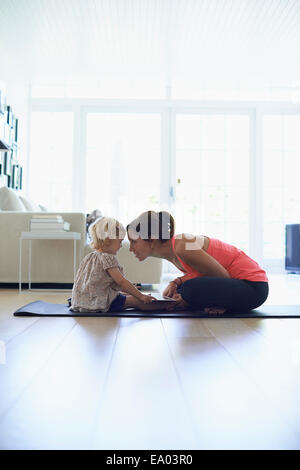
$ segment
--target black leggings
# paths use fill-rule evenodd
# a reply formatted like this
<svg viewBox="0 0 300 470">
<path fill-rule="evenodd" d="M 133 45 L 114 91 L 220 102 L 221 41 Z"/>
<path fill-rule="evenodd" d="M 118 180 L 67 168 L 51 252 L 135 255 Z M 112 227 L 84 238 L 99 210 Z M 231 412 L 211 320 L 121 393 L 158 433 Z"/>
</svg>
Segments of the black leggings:
<svg viewBox="0 0 300 470">
<path fill-rule="evenodd" d="M 207 307 L 222 307 L 230 311 L 245 311 L 255 309 L 264 303 L 268 296 L 269 290 L 268 282 L 256 282 L 245 280 L 216 277 L 199 277 L 188 280 L 181 286 L 177 287 L 177 292 L 181 294 L 182 298 L 192 307 L 202 310 Z"/>
</svg>

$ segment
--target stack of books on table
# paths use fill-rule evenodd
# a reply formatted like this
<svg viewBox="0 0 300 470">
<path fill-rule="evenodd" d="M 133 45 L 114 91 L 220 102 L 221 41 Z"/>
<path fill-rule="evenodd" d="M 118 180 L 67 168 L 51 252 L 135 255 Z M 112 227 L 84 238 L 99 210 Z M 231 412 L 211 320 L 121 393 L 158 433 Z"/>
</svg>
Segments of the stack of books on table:
<svg viewBox="0 0 300 470">
<path fill-rule="evenodd" d="M 58 215 L 34 215 L 31 220 L 30 225 L 30 232 L 61 232 L 70 230 L 70 223 L 63 220 L 62 216 Z"/>
</svg>

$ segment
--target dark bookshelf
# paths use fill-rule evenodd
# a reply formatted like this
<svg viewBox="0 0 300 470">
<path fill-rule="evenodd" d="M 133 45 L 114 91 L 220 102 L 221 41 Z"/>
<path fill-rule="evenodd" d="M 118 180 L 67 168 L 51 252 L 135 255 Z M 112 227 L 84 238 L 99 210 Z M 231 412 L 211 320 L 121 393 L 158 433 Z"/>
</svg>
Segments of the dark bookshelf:
<svg viewBox="0 0 300 470">
<path fill-rule="evenodd" d="M 12 107 L 7 104 L 7 99 L 4 91 L 0 89 L 0 173 L 1 183 L 15 190 L 19 190 L 22 189 L 22 167 L 19 161 L 19 120 L 14 113 Z"/>
</svg>

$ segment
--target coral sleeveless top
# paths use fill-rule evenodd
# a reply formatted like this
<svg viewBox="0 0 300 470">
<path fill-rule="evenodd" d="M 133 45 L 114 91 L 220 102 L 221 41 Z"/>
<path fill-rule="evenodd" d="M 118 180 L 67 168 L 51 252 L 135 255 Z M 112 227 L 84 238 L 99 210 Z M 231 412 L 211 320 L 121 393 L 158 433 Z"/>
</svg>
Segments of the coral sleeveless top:
<svg viewBox="0 0 300 470">
<path fill-rule="evenodd" d="M 214 238 L 209 238 L 209 243 L 207 253 L 217 261 L 226 269 L 230 276 L 232 278 L 257 282 L 269 282 L 265 271 L 252 259 L 239 249 L 231 245 Z M 175 254 L 175 240 L 177 236 L 175 234 L 171 239 L 174 254 L 180 262 L 184 269 L 185 270 L 180 270 L 185 273 L 184 280 L 205 276 L 186 263 Z"/>
</svg>

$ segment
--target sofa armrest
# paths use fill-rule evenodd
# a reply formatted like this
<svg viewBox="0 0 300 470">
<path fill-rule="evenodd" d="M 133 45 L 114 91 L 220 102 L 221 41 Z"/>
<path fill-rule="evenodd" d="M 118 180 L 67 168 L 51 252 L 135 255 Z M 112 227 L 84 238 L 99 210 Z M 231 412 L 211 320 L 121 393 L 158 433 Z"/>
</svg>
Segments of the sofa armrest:
<svg viewBox="0 0 300 470">
<path fill-rule="evenodd" d="M 71 242 L 67 240 L 35 240 L 32 243 L 32 282 L 73 283 L 73 247 Z M 19 252 L 19 239 L 22 232 L 30 231 L 30 221 L 33 215 L 41 215 L 41 212 L 26 212 L 2 211 L 0 214 L 0 282 L 18 282 Z M 64 220 L 70 223 L 70 231 L 81 233 L 81 239 L 77 244 L 77 264 L 80 262 L 84 253 L 84 248 L 86 240 L 86 218 L 84 213 L 68 212 L 43 212 L 42 215 L 53 215 L 58 214 L 62 216 Z M 22 278 L 23 282 L 27 282 L 28 278 L 27 272 L 28 258 L 28 251 L 25 245 L 25 240 L 22 260 Z"/>
<path fill-rule="evenodd" d="M 124 276 L 130 281 L 134 283 L 155 284 L 160 284 L 161 280 L 162 272 L 162 260 L 158 258 L 153 258 L 149 257 L 141 263 L 129 250 L 129 242 L 126 240 L 124 240 L 122 246 L 117 254 L 117 258 L 120 264 L 124 270 Z M 85 248 L 85 255 L 92 251 L 88 244 Z"/>
</svg>

